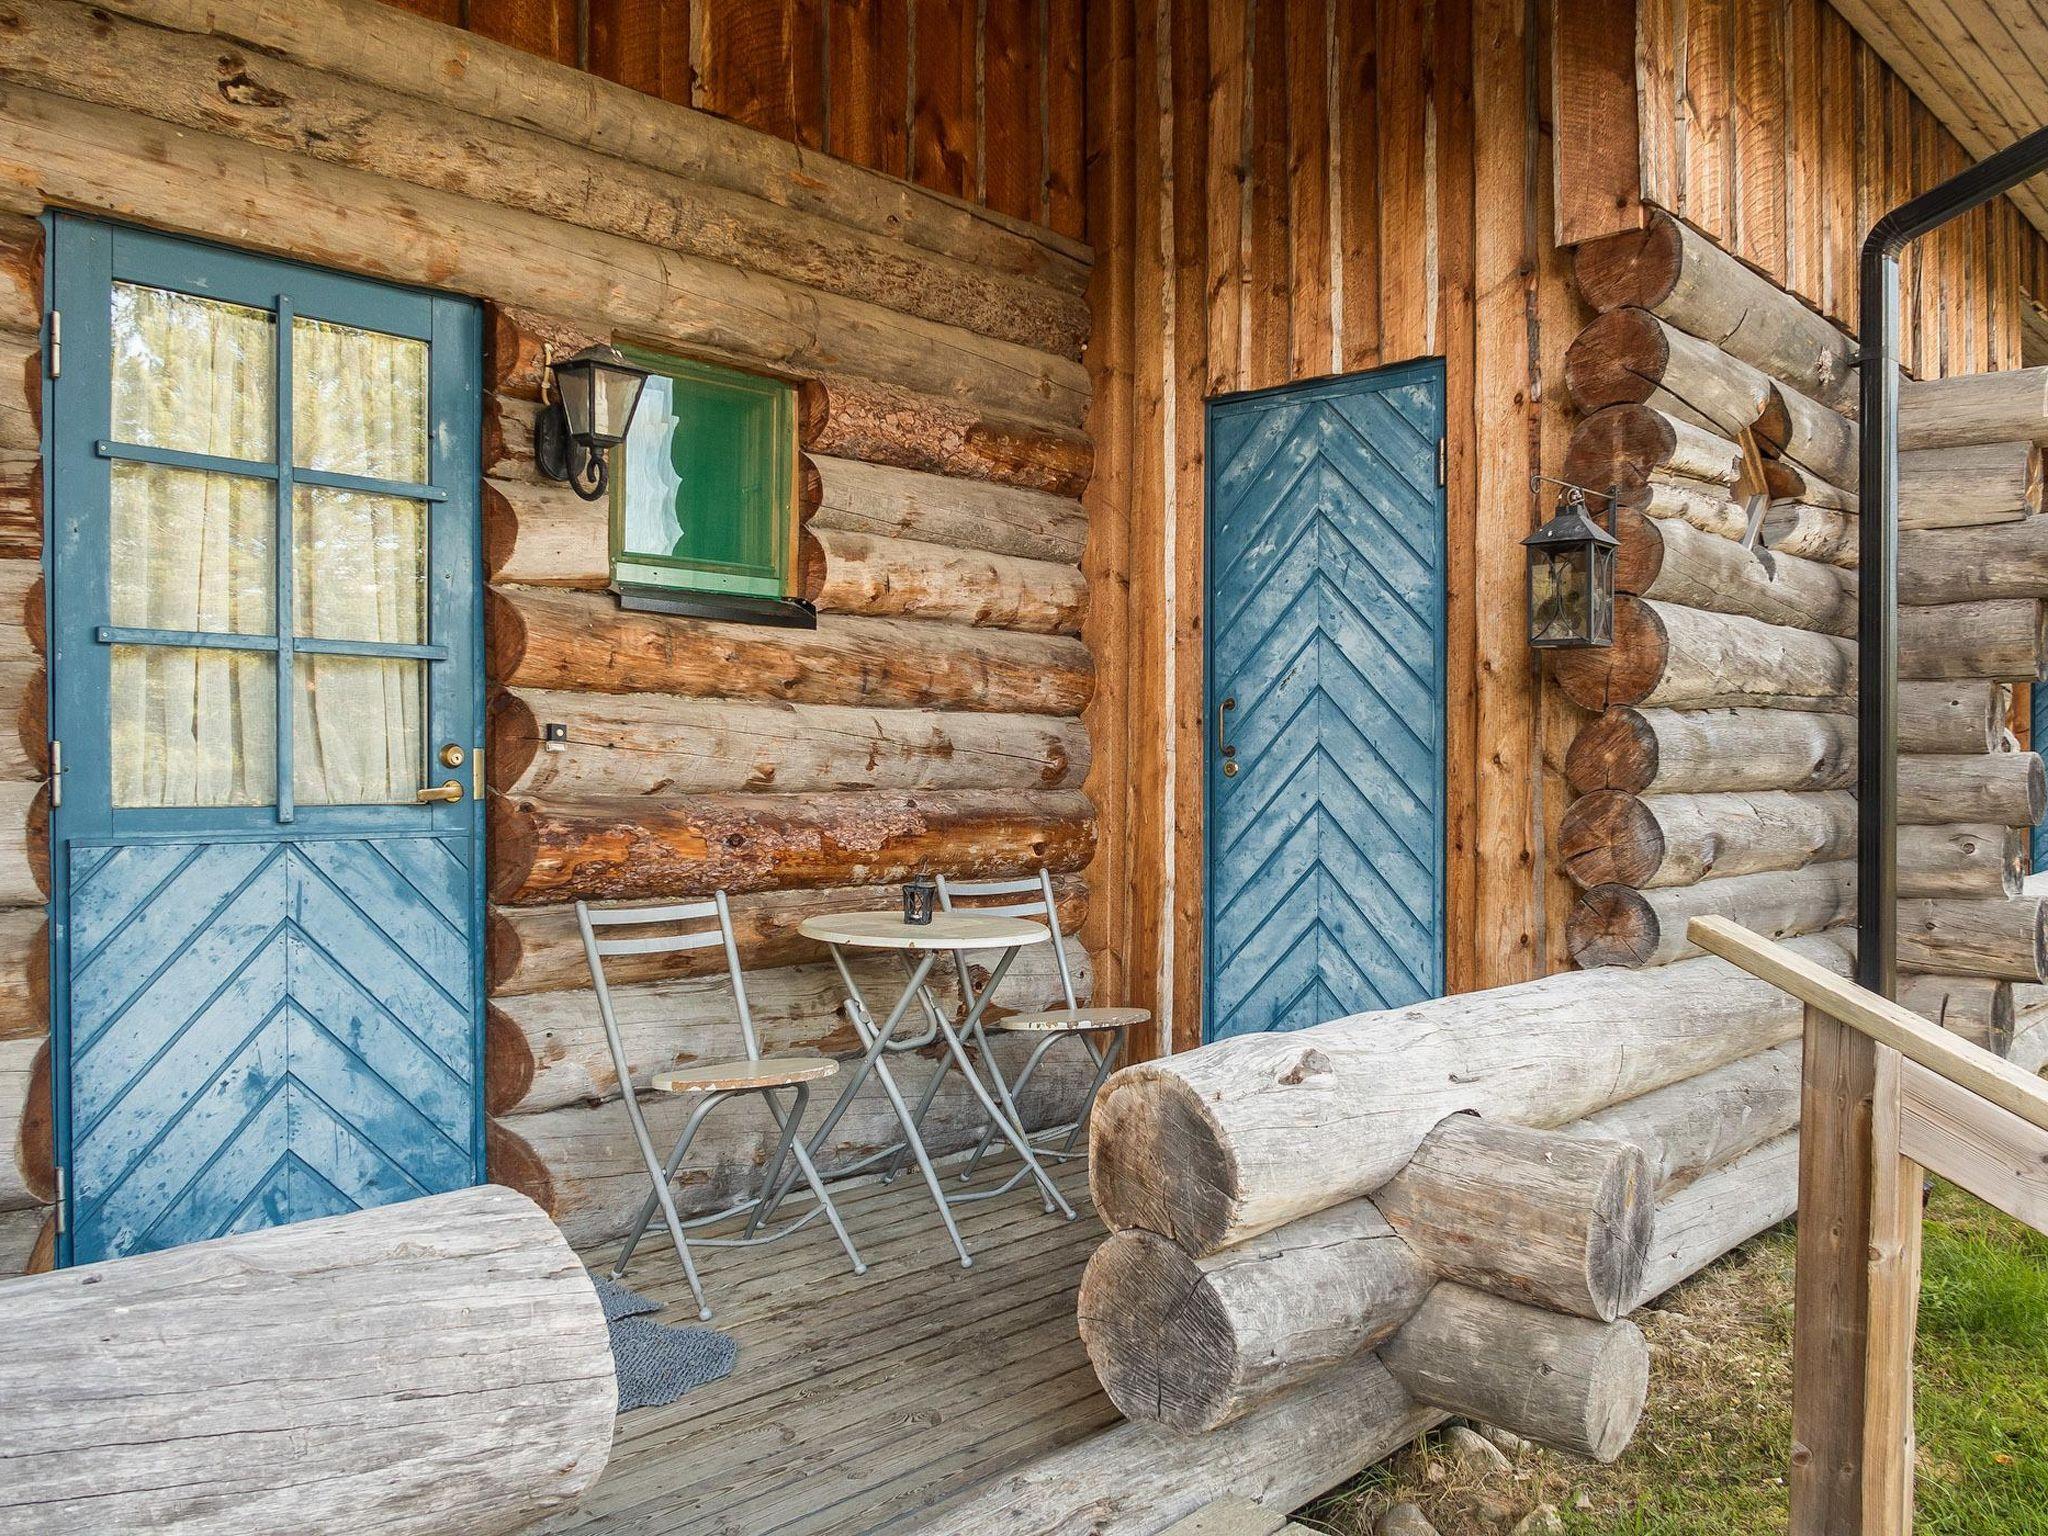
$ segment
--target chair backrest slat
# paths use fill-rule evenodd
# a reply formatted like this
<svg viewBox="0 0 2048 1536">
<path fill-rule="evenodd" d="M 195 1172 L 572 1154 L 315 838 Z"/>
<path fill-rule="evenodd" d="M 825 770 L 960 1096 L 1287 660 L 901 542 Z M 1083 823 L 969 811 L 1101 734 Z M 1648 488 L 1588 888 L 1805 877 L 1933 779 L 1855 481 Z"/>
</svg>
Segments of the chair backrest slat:
<svg viewBox="0 0 2048 1536">
<path fill-rule="evenodd" d="M 618 1033 L 603 962 L 604 957 L 676 953 L 722 946 L 748 1060 L 760 1060 L 760 1048 L 749 1005 L 727 898 L 721 889 L 710 900 L 652 907 L 594 908 L 580 900 L 576 905 L 578 924 L 607 1037 L 622 1084 L 630 1080 L 630 1071 Z M 597 928 L 641 927 L 698 922 L 711 918 L 715 926 L 686 931 L 599 939 Z"/>
<path fill-rule="evenodd" d="M 1066 1006 L 1071 1009 L 1079 1006 L 1064 946 L 1064 939 L 1057 912 L 1057 900 L 1049 870 L 1042 868 L 1033 876 L 970 881 L 937 877 L 938 902 L 944 911 L 954 911 L 956 898 L 1035 893 L 1029 901 L 975 906 L 965 909 L 979 915 L 1028 917 L 1044 921 L 1050 930 L 1053 954 L 1059 974 Z M 971 993 L 964 952 L 954 952 L 964 992 Z"/>
</svg>

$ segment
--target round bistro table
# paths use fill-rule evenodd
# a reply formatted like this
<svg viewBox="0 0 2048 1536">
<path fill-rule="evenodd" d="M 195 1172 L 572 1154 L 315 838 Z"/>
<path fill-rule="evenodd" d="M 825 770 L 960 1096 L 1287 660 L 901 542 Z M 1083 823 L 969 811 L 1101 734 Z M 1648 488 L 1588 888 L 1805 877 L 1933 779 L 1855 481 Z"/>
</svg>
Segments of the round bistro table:
<svg viewBox="0 0 2048 1536">
<path fill-rule="evenodd" d="M 851 1017 L 867 1049 L 807 1146 L 815 1160 L 870 1073 L 879 1078 L 964 1268 L 973 1263 L 955 1222 L 949 1200 L 922 1142 L 916 1116 L 909 1110 L 885 1059 L 898 1030 L 918 1001 L 946 1043 L 952 1058 L 999 1135 L 1015 1149 L 1048 1198 L 1071 1220 L 1076 1214 L 1035 1155 L 1001 1074 L 994 1074 L 994 1096 L 969 1057 L 962 1036 L 971 1035 L 1020 949 L 1050 939 L 1047 926 L 1027 918 L 939 912 L 927 924 L 911 925 L 896 911 L 818 915 L 802 921 L 798 932 L 828 946 L 846 989 Z M 970 950 L 1002 952 L 985 985 L 966 999 L 968 1010 L 958 1026 L 926 988 L 938 957 Z M 910 975 L 900 997 L 878 1026 L 848 962 L 849 951 L 888 950 L 903 954 Z"/>
</svg>

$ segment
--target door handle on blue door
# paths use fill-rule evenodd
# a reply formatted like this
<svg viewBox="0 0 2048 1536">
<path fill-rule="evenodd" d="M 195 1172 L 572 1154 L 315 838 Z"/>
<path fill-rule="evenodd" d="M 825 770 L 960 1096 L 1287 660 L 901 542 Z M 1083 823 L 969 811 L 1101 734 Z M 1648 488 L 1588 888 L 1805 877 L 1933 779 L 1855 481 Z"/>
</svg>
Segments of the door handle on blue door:
<svg viewBox="0 0 2048 1536">
<path fill-rule="evenodd" d="M 1218 710 L 1216 730 L 1219 755 L 1224 761 L 1222 770 L 1224 777 L 1229 778 L 1237 774 L 1238 766 L 1235 761 L 1236 749 L 1227 740 L 1228 713 L 1236 707 L 1234 695 L 1225 697 L 1221 702 Z"/>
<path fill-rule="evenodd" d="M 423 804 L 438 802 L 454 803 L 463 800 L 467 794 L 459 780 L 449 779 L 437 788 L 427 788 L 416 791 L 416 803 Z"/>
</svg>

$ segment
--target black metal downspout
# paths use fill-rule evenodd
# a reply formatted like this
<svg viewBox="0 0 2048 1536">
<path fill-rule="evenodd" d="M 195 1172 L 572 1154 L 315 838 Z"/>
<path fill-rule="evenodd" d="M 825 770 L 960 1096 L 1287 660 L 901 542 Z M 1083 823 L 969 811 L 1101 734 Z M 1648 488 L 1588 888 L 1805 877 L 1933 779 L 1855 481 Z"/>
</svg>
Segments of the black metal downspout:
<svg viewBox="0 0 2048 1536">
<path fill-rule="evenodd" d="M 1897 557 L 1898 254 L 1905 245 L 2048 168 L 2048 128 L 2040 129 L 1881 218 L 1865 240 L 1861 262 L 1859 536 L 1858 983 L 1889 998 L 1896 994 L 1897 653 L 1896 649 Z"/>
</svg>

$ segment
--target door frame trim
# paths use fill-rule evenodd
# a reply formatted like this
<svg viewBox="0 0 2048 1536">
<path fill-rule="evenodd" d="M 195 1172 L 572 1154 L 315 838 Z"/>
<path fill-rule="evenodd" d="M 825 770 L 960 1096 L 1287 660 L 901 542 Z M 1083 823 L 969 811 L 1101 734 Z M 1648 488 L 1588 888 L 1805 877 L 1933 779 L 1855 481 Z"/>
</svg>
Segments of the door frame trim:
<svg viewBox="0 0 2048 1536">
<path fill-rule="evenodd" d="M 376 292 L 426 304 L 426 340 L 431 348 L 429 426 L 445 499 L 432 504 L 458 514 L 469 545 L 470 613 L 459 642 L 472 673 L 465 694 L 476 749 L 488 728 L 484 604 L 487 585 L 482 545 L 483 307 L 481 301 L 96 215 L 49 207 L 38 219 L 43 235 L 40 455 L 43 483 L 42 578 L 46 738 L 59 739 L 58 677 L 60 595 L 58 577 L 59 513 L 70 483 L 59 449 L 58 405 L 79 387 L 76 372 L 53 379 L 46 372 L 52 313 L 61 310 L 64 285 L 77 278 L 59 247 L 77 236 L 59 236 L 69 228 L 144 238 L 167 252 L 190 251 L 196 259 L 267 272 L 302 272 L 314 287 L 328 290 L 313 308 L 325 312 L 336 289 L 349 312 L 343 322 L 392 333 L 393 326 L 353 312 L 354 294 Z M 475 781 L 466 805 L 431 807 L 431 822 L 408 830 L 375 813 L 350 815 L 350 808 L 300 810 L 298 819 L 268 827 L 203 828 L 204 835 L 221 842 L 255 840 L 299 843 L 394 835 L 468 837 L 474 850 L 469 886 L 472 929 L 469 988 L 475 1073 L 471 1116 L 475 1179 L 487 1179 L 486 1045 L 487 1041 L 487 786 Z M 78 1194 L 73 1177 L 68 943 L 69 875 L 62 803 L 48 808 L 46 921 L 53 1154 L 58 1177 L 54 1266 L 70 1266 Z M 136 843 L 189 841 L 207 809 L 167 810 L 160 825 L 120 832 L 80 830 L 76 841 Z M 203 292 L 203 285 L 164 279 L 175 286 Z M 445 380 L 437 365 L 452 360 Z M 484 759 L 471 750 L 476 773 Z M 428 580 L 435 565 L 429 544 Z M 433 429 L 452 422 L 446 435 Z"/>
</svg>

